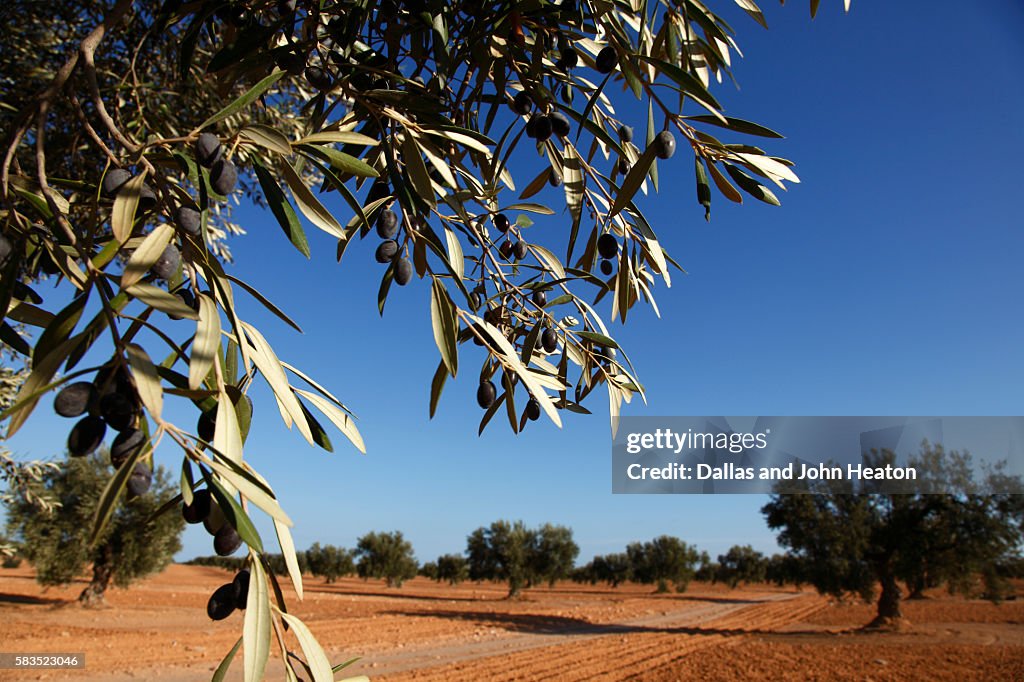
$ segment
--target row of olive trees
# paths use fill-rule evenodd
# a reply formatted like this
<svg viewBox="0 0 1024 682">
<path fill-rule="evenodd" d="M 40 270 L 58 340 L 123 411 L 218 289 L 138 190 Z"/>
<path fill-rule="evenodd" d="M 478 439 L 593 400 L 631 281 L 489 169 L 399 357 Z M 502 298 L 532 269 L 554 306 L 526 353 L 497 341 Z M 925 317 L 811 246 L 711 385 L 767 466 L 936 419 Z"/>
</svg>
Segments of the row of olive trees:
<svg viewBox="0 0 1024 682">
<path fill-rule="evenodd" d="M 371 532 L 359 538 L 354 550 L 317 542 L 304 551 L 296 551 L 299 572 L 322 578 L 329 584 L 344 576 L 355 575 L 365 579 L 378 578 L 386 580 L 389 587 L 400 587 L 404 581 L 415 576 L 419 568 L 411 543 L 405 540 L 401 532 Z M 192 565 L 214 566 L 230 570 L 240 570 L 245 564 L 245 558 L 214 556 L 201 556 L 186 562 Z M 277 575 L 287 575 L 286 558 L 280 554 L 267 554 L 266 558 L 270 570 Z"/>
<path fill-rule="evenodd" d="M 699 564 L 705 567 L 710 561 L 707 554 L 675 537 L 663 535 L 645 543 L 637 542 L 629 544 L 624 552 L 595 556 L 591 562 L 575 570 L 571 576 L 574 581 L 592 583 L 605 582 L 615 587 L 624 582 L 630 581 L 645 584 L 656 584 L 658 592 L 667 592 L 672 583 L 678 592 L 684 592 L 691 581 L 697 577 Z"/>
</svg>

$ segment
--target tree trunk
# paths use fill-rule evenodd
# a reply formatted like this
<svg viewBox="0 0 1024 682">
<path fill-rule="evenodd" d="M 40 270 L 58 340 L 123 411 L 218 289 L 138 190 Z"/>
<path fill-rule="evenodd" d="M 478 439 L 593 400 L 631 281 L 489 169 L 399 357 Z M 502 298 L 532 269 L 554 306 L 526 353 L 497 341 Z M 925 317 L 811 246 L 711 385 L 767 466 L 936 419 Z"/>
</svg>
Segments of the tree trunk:
<svg viewBox="0 0 1024 682">
<path fill-rule="evenodd" d="M 519 597 L 521 592 L 522 586 L 522 581 L 515 578 L 510 579 L 509 588 L 510 586 L 508 597 L 510 599 Z"/>
<path fill-rule="evenodd" d="M 99 548 L 94 558 L 92 580 L 79 596 L 79 600 L 82 605 L 87 607 L 103 605 L 105 592 L 109 585 L 114 573 L 113 549 L 108 543 Z"/>
<path fill-rule="evenodd" d="M 923 592 L 926 585 L 926 580 L 923 575 L 914 579 L 912 583 L 907 585 L 910 589 L 910 593 L 907 598 L 909 600 L 917 600 L 925 598 Z"/>
<path fill-rule="evenodd" d="M 900 604 L 901 598 L 901 590 L 892 571 L 888 561 L 880 562 L 877 569 L 882 587 L 881 595 L 877 604 L 877 614 L 875 619 L 867 627 L 887 627 L 900 624 L 903 620 Z"/>
</svg>

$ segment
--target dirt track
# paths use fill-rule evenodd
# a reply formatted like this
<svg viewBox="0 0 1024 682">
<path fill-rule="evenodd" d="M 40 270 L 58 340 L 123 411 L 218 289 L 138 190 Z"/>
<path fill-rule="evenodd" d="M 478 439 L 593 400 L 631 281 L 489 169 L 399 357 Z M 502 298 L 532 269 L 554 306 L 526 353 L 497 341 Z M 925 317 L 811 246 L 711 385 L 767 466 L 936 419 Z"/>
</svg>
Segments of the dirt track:
<svg viewBox="0 0 1024 682">
<path fill-rule="evenodd" d="M 362 659 L 345 672 L 378 680 L 451 680 L 457 682 L 492 680 L 747 680 L 751 679 L 950 680 L 1024 680 L 1024 603 L 1000 606 L 942 598 L 908 604 L 907 614 L 915 626 L 907 633 L 861 634 L 854 627 L 869 621 L 870 609 L 859 605 L 833 606 L 812 592 L 760 587 L 730 591 L 720 586 L 695 585 L 685 594 L 652 595 L 647 586 L 626 586 L 615 589 L 566 584 L 530 590 L 523 600 L 506 600 L 503 586 L 470 584 L 452 588 L 418 579 L 392 591 L 377 583 L 347 579 L 333 585 L 310 581 L 306 600 L 293 610 L 311 626 L 336 663 L 358 655 Z M 86 652 L 87 669 L 83 671 L 0 672 L 0 679 L 153 680 L 168 682 L 206 680 L 240 633 L 241 616 L 214 624 L 204 616 L 206 598 L 230 575 L 217 569 L 177 566 L 129 591 L 112 591 L 107 609 L 83 610 L 73 602 L 82 585 L 42 592 L 26 569 L 0 570 L 0 651 Z M 272 662 L 270 679 L 279 679 L 280 667 Z"/>
</svg>

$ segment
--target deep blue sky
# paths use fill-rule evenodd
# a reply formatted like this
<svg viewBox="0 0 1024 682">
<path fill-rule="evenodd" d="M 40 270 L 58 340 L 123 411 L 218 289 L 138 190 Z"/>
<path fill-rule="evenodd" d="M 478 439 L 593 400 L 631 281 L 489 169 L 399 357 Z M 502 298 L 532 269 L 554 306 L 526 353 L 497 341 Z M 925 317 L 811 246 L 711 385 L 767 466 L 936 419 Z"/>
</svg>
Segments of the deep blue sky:
<svg viewBox="0 0 1024 682">
<path fill-rule="evenodd" d="M 1023 152 L 1024 9 L 1016 2 L 855 3 L 847 16 L 837 0 L 827 0 L 812 24 L 804 2 L 783 8 L 764 2 L 771 30 L 763 30 L 725 0 L 715 3 L 735 27 L 745 58 L 733 63 L 739 89 L 728 83 L 714 90 L 729 114 L 763 123 L 787 135 L 785 140 L 765 142 L 771 152 L 794 160 L 802 183 L 781 194 L 781 209 L 750 201 L 737 208 L 716 194 L 710 225 L 694 199 L 692 159 L 685 153 L 662 165 L 662 194 L 643 204 L 660 238 L 689 274 L 676 276 L 672 290 L 658 289 L 662 319 L 634 310 L 630 324 L 612 331 L 629 350 L 648 392 L 649 406 L 635 402 L 626 415 L 1002 415 L 1022 413 L 1024 325 L 1024 238 L 1020 213 L 1020 159 Z M 591 399 L 592 417 L 569 415 L 562 431 L 541 420 L 517 438 L 497 419 L 482 437 L 475 436 L 480 410 L 475 406 L 476 346 L 465 346 L 461 376 L 445 390 L 438 418 L 427 420 L 429 384 L 438 360 L 430 332 L 428 287 L 420 281 L 393 291 L 383 321 L 376 313 L 376 292 L 381 270 L 371 261 L 375 240 L 358 243 L 337 267 L 332 240 L 309 232 L 315 251 L 311 264 L 291 249 L 270 216 L 242 211 L 249 236 L 233 241 L 238 273 L 292 313 L 306 332 L 301 336 L 250 308 L 281 356 L 315 375 L 355 410 L 370 453 L 361 456 L 333 431 L 336 453 L 326 455 L 284 429 L 269 394 L 257 392 L 257 416 L 246 452 L 255 467 L 270 479 L 295 522 L 298 547 L 317 541 L 349 546 L 365 531 L 402 529 L 423 561 L 464 549 L 467 533 L 500 517 L 570 525 L 582 549 L 580 560 L 667 532 L 718 555 L 737 542 L 774 552 L 776 543 L 759 512 L 762 496 L 613 496 L 610 492 L 610 435 L 604 396 Z M 23 456 L 45 457 L 62 447 L 67 426 L 41 412 L 9 445 Z M 210 539 L 201 528 L 189 528 L 180 558 L 212 553 Z M 560 229 L 562 218 L 548 219 L 535 229 Z M 167 449 L 157 459 L 176 464 L 181 456 Z"/>
</svg>

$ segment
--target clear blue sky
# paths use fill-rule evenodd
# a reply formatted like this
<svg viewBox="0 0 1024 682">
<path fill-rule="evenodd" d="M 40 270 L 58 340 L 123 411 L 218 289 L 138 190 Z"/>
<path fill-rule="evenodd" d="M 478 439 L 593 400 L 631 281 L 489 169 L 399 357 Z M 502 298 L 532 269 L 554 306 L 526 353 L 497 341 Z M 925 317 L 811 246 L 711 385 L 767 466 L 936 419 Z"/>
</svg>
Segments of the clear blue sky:
<svg viewBox="0 0 1024 682">
<path fill-rule="evenodd" d="M 735 27 L 745 58 L 733 64 L 739 89 L 728 83 L 714 91 L 731 115 L 761 122 L 787 135 L 767 148 L 794 161 L 802 182 L 781 195 L 781 209 L 750 201 L 737 208 L 716 194 L 710 225 L 694 199 L 692 160 L 684 153 L 661 165 L 663 193 L 645 203 L 648 216 L 667 248 L 688 271 L 658 296 L 662 320 L 645 311 L 611 330 L 630 351 L 648 392 L 649 406 L 635 402 L 626 415 L 1005 415 L 1022 413 L 1024 325 L 1024 221 L 1020 217 L 1020 159 L 1024 150 L 1024 42 L 1024 7 L 1014 0 L 856 3 L 844 17 L 839 0 L 827 0 L 812 24 L 805 3 L 764 4 L 771 30 L 765 31 L 724 0 L 715 3 Z M 351 546 L 365 531 L 402 529 L 423 561 L 464 549 L 467 533 L 500 517 L 570 525 L 582 550 L 580 560 L 667 532 L 718 555 L 737 542 L 774 552 L 775 540 L 759 512 L 762 496 L 613 496 L 610 492 L 610 435 L 604 397 L 592 398 L 593 417 L 569 415 L 563 430 L 541 420 L 517 438 L 498 420 L 478 439 L 475 375 L 480 360 L 475 346 L 465 346 L 459 379 L 445 391 L 438 418 L 428 421 L 428 391 L 438 357 L 430 333 L 428 288 L 419 281 L 392 292 L 384 320 L 376 314 L 376 293 L 381 270 L 373 261 L 374 238 L 355 245 L 336 266 L 333 241 L 309 230 L 315 253 L 309 264 L 285 242 L 271 216 L 242 211 L 249 236 L 233 241 L 238 273 L 292 313 L 306 331 L 301 337 L 252 306 L 249 318 L 261 326 L 282 357 L 315 375 L 355 410 L 370 453 L 361 456 L 336 433 L 334 454 L 307 447 L 301 437 L 284 429 L 269 393 L 257 391 L 257 416 L 246 452 L 253 465 L 271 480 L 296 524 L 295 541 L 301 549 L 316 541 Z M 48 457 L 61 447 L 69 425 L 41 412 L 9 445 L 22 456 Z M 180 559 L 213 552 L 210 539 L 200 527 L 187 530 Z M 177 464 L 180 454 L 167 449 L 157 459 Z M 534 229 L 562 229 L 561 217 Z"/>
</svg>

